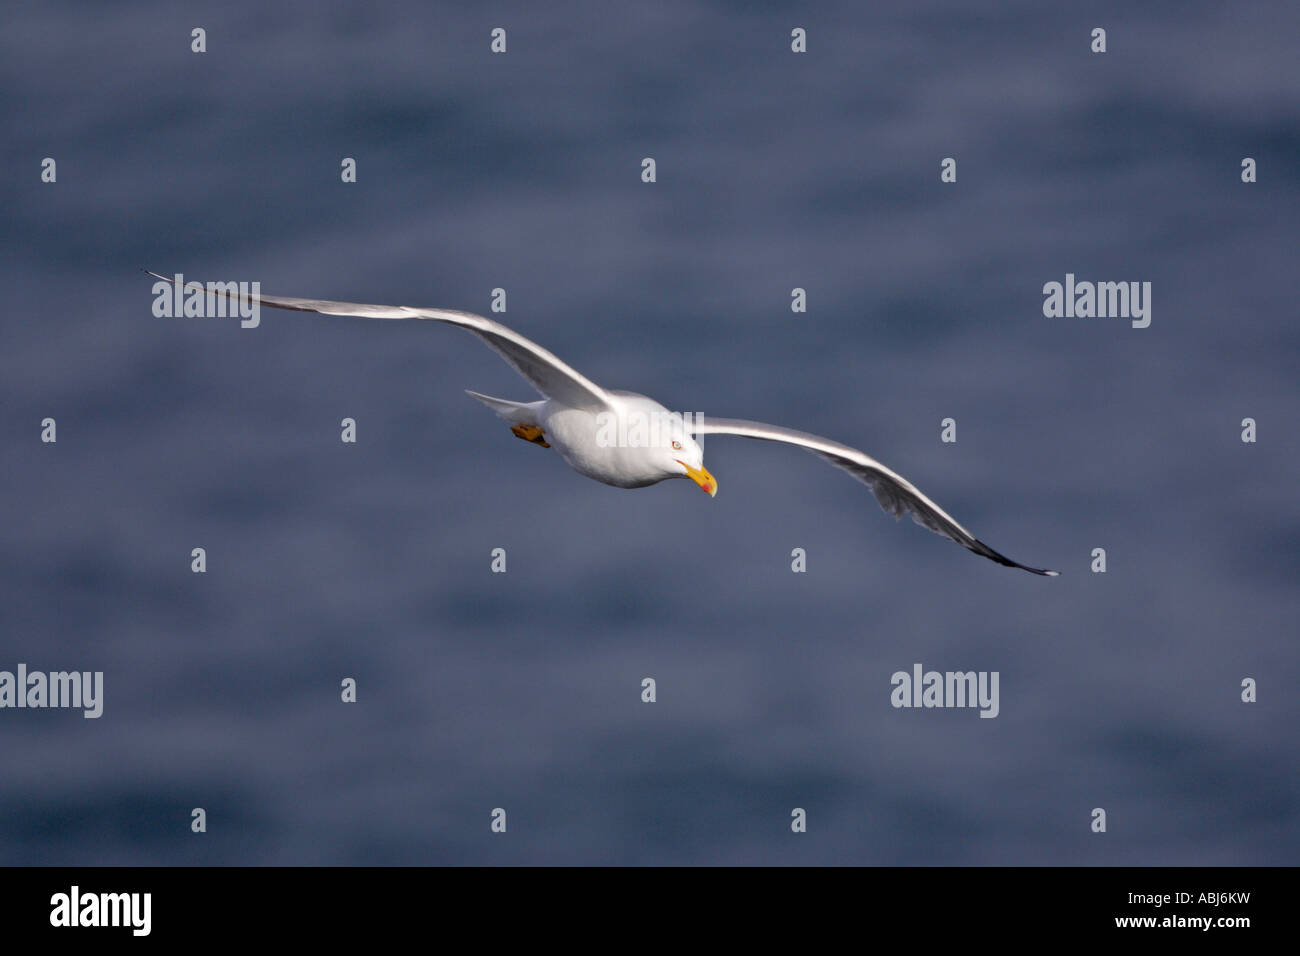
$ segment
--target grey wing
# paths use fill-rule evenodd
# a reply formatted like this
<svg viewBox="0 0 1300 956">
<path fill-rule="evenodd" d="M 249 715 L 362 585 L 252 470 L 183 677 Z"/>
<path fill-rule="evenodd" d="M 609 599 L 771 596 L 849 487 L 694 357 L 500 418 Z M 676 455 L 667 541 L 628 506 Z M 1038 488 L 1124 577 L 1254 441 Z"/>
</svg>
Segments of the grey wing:
<svg viewBox="0 0 1300 956">
<path fill-rule="evenodd" d="M 981 542 L 905 478 L 858 450 L 816 435 L 763 423 L 706 416 L 692 429 L 696 435 L 728 435 L 791 444 L 805 449 L 848 473 L 870 487 L 882 508 L 897 518 L 909 512 L 915 522 L 962 545 L 973 552 L 1003 565 L 1022 569 L 1038 575 L 1055 576 L 1060 572 L 1029 567 L 1006 557 Z"/>
<path fill-rule="evenodd" d="M 504 325 L 477 314 L 459 311 L 257 295 L 252 297 L 261 304 L 275 308 L 332 315 L 384 319 L 425 319 L 458 326 L 477 335 L 544 396 L 575 407 L 608 407 L 607 392 L 541 346 Z M 176 280 L 147 271 L 149 275 L 174 284 Z M 237 296 L 218 290 L 209 293 L 233 298 Z M 186 283 L 187 288 L 200 285 Z"/>
</svg>

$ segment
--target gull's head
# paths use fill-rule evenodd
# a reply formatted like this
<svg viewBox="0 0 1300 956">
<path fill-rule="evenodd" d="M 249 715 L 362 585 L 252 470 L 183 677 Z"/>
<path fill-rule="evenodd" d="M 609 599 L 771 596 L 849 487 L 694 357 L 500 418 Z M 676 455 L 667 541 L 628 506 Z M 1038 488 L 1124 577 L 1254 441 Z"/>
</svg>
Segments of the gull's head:
<svg viewBox="0 0 1300 956">
<path fill-rule="evenodd" d="M 690 424 L 691 416 L 672 411 L 647 396 L 629 392 L 615 392 L 613 410 L 600 412 L 596 417 L 597 426 L 596 445 L 617 448 L 619 481 L 609 482 L 629 487 L 640 487 L 670 478 L 689 478 L 711 497 L 717 494 L 717 482 L 703 465 L 703 450 Z"/>
<path fill-rule="evenodd" d="M 703 450 L 693 437 L 683 431 L 673 434 L 668 448 L 664 450 L 669 460 L 666 470 L 678 477 L 689 478 L 712 497 L 717 494 L 717 482 L 703 464 Z"/>
</svg>

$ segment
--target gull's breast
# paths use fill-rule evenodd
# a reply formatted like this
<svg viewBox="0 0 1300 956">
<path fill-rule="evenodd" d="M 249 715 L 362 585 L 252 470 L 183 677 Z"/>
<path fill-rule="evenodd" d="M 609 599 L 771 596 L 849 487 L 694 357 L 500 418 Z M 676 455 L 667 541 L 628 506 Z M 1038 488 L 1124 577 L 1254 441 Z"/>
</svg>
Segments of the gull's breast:
<svg viewBox="0 0 1300 956">
<path fill-rule="evenodd" d="M 605 414 L 586 409 L 574 408 L 548 409 L 542 424 L 547 439 L 553 447 L 575 471 L 600 482 L 618 487 L 631 488 L 654 484 L 666 477 L 652 462 L 653 449 L 622 446 L 619 442 L 617 424 Z"/>
</svg>

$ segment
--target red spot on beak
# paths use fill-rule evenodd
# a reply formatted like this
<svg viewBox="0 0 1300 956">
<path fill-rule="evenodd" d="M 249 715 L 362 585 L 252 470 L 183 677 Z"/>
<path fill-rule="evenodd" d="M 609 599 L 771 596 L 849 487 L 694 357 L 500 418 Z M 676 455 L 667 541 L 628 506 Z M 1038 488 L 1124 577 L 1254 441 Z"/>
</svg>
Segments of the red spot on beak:
<svg viewBox="0 0 1300 956">
<path fill-rule="evenodd" d="M 711 486 L 706 483 L 701 486 L 703 491 L 707 493 L 711 491 Z"/>
</svg>

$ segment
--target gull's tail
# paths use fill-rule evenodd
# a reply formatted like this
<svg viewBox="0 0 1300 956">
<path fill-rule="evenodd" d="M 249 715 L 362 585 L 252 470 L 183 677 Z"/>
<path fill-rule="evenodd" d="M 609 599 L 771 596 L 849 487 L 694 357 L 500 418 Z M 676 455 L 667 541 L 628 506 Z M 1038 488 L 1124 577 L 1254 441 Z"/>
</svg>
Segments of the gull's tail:
<svg viewBox="0 0 1300 956">
<path fill-rule="evenodd" d="M 545 404 L 545 400 L 529 403 L 521 403 L 488 396 L 466 389 L 466 393 L 494 410 L 501 419 L 515 424 L 540 427 L 539 412 L 541 407 Z"/>
</svg>

